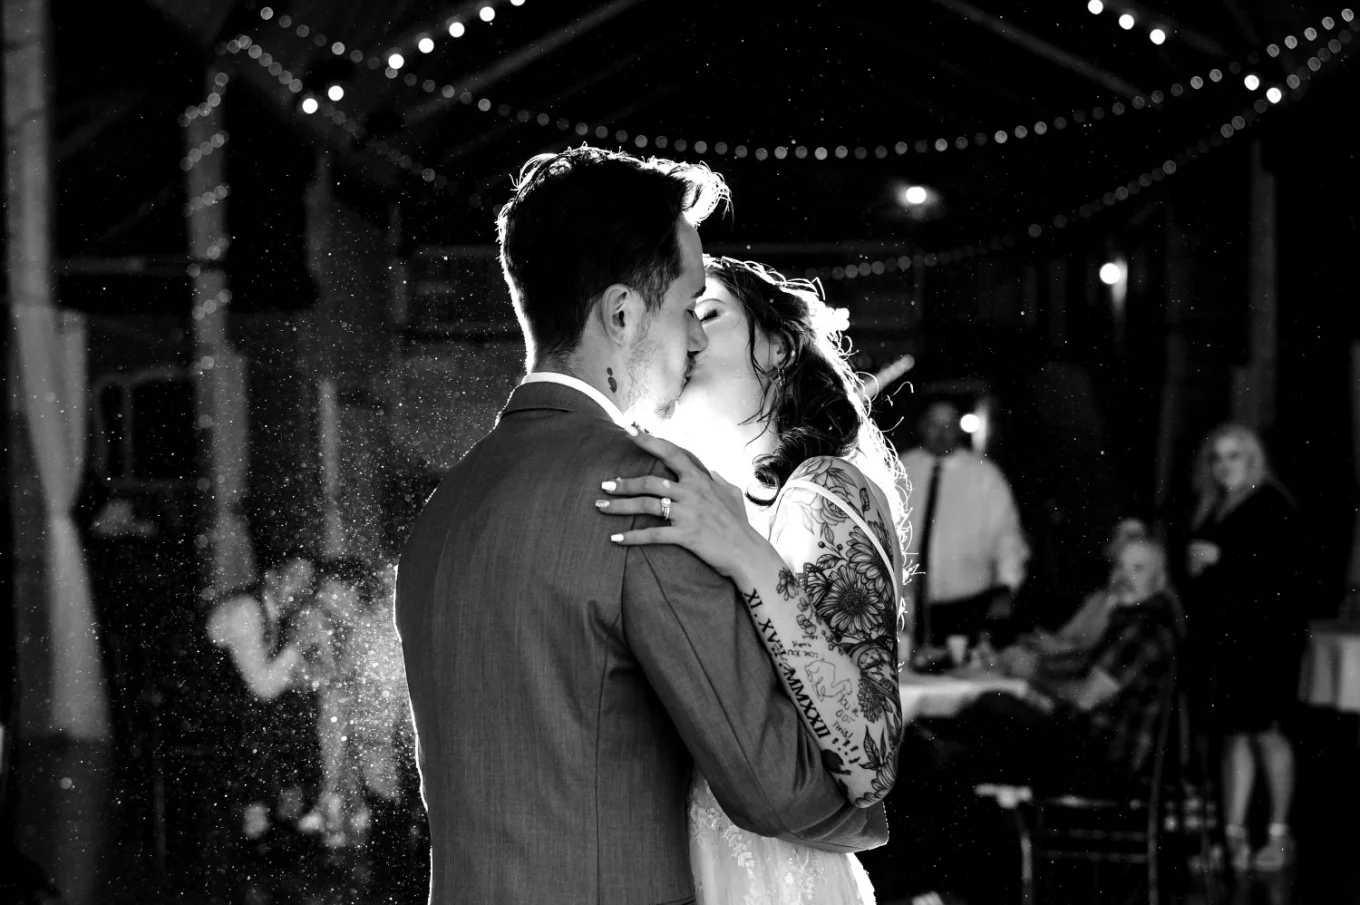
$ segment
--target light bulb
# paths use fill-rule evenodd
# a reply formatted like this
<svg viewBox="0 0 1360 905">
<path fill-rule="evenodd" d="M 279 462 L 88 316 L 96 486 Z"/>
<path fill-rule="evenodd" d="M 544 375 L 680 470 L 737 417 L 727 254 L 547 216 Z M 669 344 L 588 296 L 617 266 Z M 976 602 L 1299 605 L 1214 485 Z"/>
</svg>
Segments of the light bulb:
<svg viewBox="0 0 1360 905">
<path fill-rule="evenodd" d="M 972 434 L 980 429 L 982 425 L 981 418 L 976 414 L 971 412 L 961 416 L 959 423 L 960 429 L 966 433 Z"/>
<path fill-rule="evenodd" d="M 463 36 L 466 30 L 464 24 L 456 20 L 451 22 L 448 27 L 448 32 L 451 37 L 455 38 L 459 38 Z"/>
<path fill-rule="evenodd" d="M 391 69 L 398 70 L 404 65 L 405 61 L 404 57 L 399 53 L 393 52 L 388 59 L 388 65 Z"/>
<path fill-rule="evenodd" d="M 1134 17 L 1130 13 L 1125 13 L 1120 16 L 1118 21 L 1121 28 L 1127 30 L 1132 29 L 1135 23 Z"/>
<path fill-rule="evenodd" d="M 1267 99 L 1273 104 L 1277 104 L 1281 101 L 1283 96 L 1281 90 L 1277 87 L 1273 86 L 1267 90 L 1266 95 Z"/>
<path fill-rule="evenodd" d="M 428 36 L 422 36 L 417 43 L 417 48 L 421 53 L 428 54 L 434 50 L 435 46 L 434 41 Z"/>
<path fill-rule="evenodd" d="M 1099 276 L 1102 282 L 1108 285 L 1114 285 L 1120 282 L 1123 278 L 1124 274 L 1124 270 L 1122 265 L 1116 262 L 1111 261 L 1102 265 L 1099 271 Z"/>
<path fill-rule="evenodd" d="M 479 11 L 479 17 L 485 22 L 491 22 L 495 17 L 496 12 L 494 8 L 490 6 L 484 6 Z"/>
<path fill-rule="evenodd" d="M 1260 85 L 1260 79 L 1254 74 L 1248 74 L 1244 79 L 1244 86 L 1250 91 L 1254 91 L 1258 89 Z"/>
<path fill-rule="evenodd" d="M 1099 14 L 1103 11 L 1104 7 L 1102 0 L 1089 0 L 1087 7 L 1092 14 Z"/>
<path fill-rule="evenodd" d="M 333 102 L 338 102 L 342 100 L 345 94 L 344 89 L 340 84 L 334 84 L 328 87 L 327 94 L 328 98 Z"/>
<path fill-rule="evenodd" d="M 308 97 L 302 100 L 301 107 L 302 111 L 306 114 L 314 114 L 319 108 L 319 102 L 313 97 Z"/>
<path fill-rule="evenodd" d="M 1153 28 L 1148 35 L 1153 44 L 1160 45 L 1165 42 L 1167 36 L 1164 30 L 1160 28 Z"/>
</svg>

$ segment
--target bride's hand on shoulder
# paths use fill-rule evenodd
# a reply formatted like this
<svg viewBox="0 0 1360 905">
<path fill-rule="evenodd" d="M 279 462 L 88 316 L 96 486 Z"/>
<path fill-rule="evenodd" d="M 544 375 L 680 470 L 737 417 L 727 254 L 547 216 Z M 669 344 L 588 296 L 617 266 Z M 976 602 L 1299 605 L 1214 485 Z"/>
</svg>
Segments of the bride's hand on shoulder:
<svg viewBox="0 0 1360 905">
<path fill-rule="evenodd" d="M 718 572 L 730 578 L 756 548 L 769 545 L 748 523 L 742 491 L 718 475 L 706 472 L 683 448 L 662 438 L 639 432 L 632 437 L 638 445 L 659 459 L 678 477 L 674 480 L 654 475 L 616 478 L 602 483 L 601 488 L 608 496 L 595 501 L 596 510 L 607 516 L 651 515 L 667 519 L 666 525 L 635 529 L 611 535 L 611 540 L 620 545 L 671 544 L 683 547 L 702 559 Z"/>
</svg>

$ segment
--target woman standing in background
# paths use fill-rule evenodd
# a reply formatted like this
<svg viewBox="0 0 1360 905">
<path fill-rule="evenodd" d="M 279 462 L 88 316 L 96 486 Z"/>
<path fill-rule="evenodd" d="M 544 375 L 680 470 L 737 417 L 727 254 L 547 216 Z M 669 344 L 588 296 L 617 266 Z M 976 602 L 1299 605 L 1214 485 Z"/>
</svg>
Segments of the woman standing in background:
<svg viewBox="0 0 1360 905">
<path fill-rule="evenodd" d="M 1205 679 L 1211 729 L 1222 746 L 1222 774 L 1226 839 L 1234 869 L 1280 870 L 1293 859 L 1293 844 L 1287 821 L 1294 790 L 1295 762 L 1292 744 L 1281 728 L 1281 721 L 1296 696 L 1308 612 L 1301 581 L 1302 549 L 1297 536 L 1301 528 L 1292 498 L 1272 475 L 1259 436 L 1244 426 L 1226 423 L 1205 437 L 1196 460 L 1195 487 L 1198 497 L 1187 554 L 1192 609 L 1190 615 L 1196 669 Z M 1253 853 L 1245 825 L 1259 761 L 1270 793 L 1271 815 L 1266 844 Z"/>
</svg>

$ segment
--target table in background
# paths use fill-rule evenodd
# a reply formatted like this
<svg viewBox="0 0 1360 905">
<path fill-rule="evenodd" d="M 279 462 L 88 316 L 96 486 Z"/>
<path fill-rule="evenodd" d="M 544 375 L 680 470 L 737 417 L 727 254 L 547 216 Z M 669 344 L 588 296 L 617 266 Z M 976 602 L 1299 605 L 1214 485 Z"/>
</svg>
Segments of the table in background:
<svg viewBox="0 0 1360 905">
<path fill-rule="evenodd" d="M 1300 685 L 1300 697 L 1303 702 L 1315 706 L 1328 707 L 1343 711 L 1360 713 L 1360 622 L 1317 621 L 1310 624 L 1308 641 L 1302 667 Z"/>
<path fill-rule="evenodd" d="M 982 694 L 999 690 L 1022 698 L 1028 689 L 1024 680 L 987 673 L 952 675 L 933 675 L 903 672 L 899 677 L 899 690 L 904 722 L 920 717 L 951 717 Z"/>
</svg>

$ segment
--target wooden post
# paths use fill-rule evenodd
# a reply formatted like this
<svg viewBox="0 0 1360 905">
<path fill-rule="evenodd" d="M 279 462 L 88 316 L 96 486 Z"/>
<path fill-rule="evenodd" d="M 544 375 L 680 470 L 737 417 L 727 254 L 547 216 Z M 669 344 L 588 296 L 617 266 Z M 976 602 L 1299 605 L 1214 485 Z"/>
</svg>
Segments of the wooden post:
<svg viewBox="0 0 1360 905">
<path fill-rule="evenodd" d="M 1248 361 L 1244 366 L 1234 369 L 1232 376 L 1233 393 L 1232 410 L 1235 420 L 1260 430 L 1273 425 L 1276 399 L 1278 331 L 1275 179 L 1263 166 L 1261 141 L 1257 140 L 1251 144 L 1249 186 L 1250 222 L 1247 290 L 1248 294 Z"/>
<path fill-rule="evenodd" d="M 243 361 L 227 337 L 227 312 L 231 297 L 224 270 L 217 264 L 228 252 L 225 206 L 229 202 L 224 163 L 230 137 L 223 129 L 222 101 L 228 81 L 226 72 L 208 71 L 203 102 L 184 112 L 185 155 L 181 164 L 185 174 L 187 227 L 194 293 L 192 313 L 196 412 L 201 446 L 200 490 L 204 492 L 206 516 L 199 537 L 208 572 L 205 597 L 250 582 L 255 574 L 252 549 L 240 509 L 247 468 L 248 419 Z"/>
<path fill-rule="evenodd" d="M 1184 234 L 1175 217 L 1174 209 L 1168 209 L 1166 220 L 1166 269 L 1165 273 L 1166 301 L 1165 320 L 1166 324 L 1165 357 L 1154 479 L 1154 511 L 1163 519 L 1171 515 L 1167 511 L 1171 495 L 1176 448 L 1180 430 L 1181 398 L 1189 373 L 1190 346 L 1184 332 L 1184 322 L 1190 289 L 1188 260 Z"/>
<path fill-rule="evenodd" d="M 1360 484 L 1360 342 L 1352 342 L 1350 346 L 1350 366 L 1352 445 L 1352 452 L 1356 481 Z M 1360 511 L 1356 517 L 1352 538 L 1352 544 L 1347 573 L 1348 592 L 1352 597 L 1355 606 L 1360 609 Z"/>
</svg>

